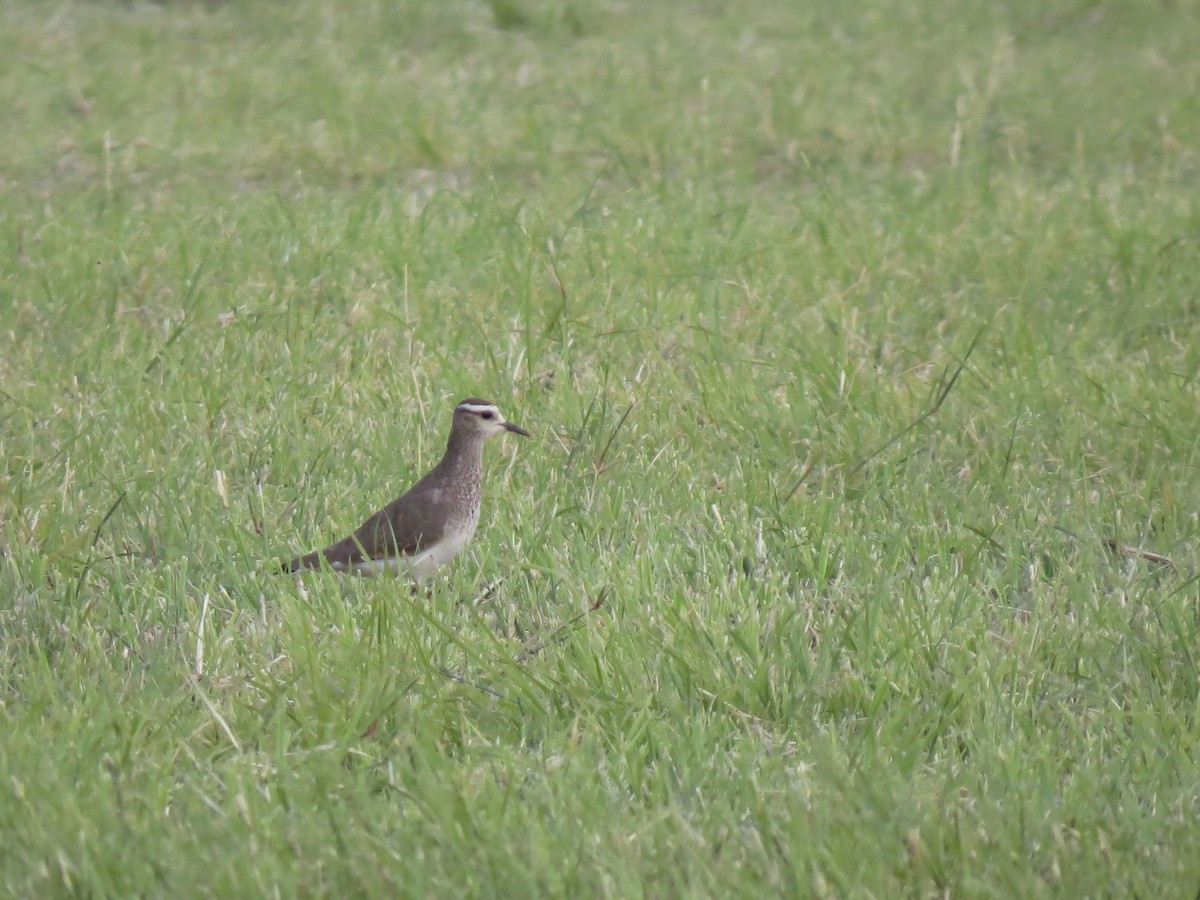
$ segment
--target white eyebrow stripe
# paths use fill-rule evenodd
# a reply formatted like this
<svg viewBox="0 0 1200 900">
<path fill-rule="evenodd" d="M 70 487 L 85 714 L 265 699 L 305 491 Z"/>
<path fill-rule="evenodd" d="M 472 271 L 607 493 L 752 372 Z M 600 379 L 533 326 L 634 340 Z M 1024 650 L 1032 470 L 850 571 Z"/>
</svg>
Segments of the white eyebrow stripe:
<svg viewBox="0 0 1200 900">
<path fill-rule="evenodd" d="M 492 404 L 471 404 L 463 403 L 456 408 L 478 414 L 486 412 L 492 412 L 499 414 L 498 408 Z"/>
</svg>

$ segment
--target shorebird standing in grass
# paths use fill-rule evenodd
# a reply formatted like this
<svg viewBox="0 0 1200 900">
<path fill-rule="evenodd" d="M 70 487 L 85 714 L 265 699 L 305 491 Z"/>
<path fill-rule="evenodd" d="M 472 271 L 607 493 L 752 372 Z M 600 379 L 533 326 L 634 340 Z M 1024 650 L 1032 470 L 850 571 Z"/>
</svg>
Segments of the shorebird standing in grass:
<svg viewBox="0 0 1200 900">
<path fill-rule="evenodd" d="M 471 540 L 479 522 L 482 491 L 482 447 L 489 437 L 508 432 L 529 436 L 529 432 L 505 420 L 494 403 L 472 397 L 456 405 L 446 450 L 440 462 L 407 492 L 371 516 L 349 536 L 325 548 L 293 559 L 282 567 L 285 573 L 327 567 L 336 571 L 368 576 L 388 571 L 422 582 L 461 552 Z"/>
</svg>

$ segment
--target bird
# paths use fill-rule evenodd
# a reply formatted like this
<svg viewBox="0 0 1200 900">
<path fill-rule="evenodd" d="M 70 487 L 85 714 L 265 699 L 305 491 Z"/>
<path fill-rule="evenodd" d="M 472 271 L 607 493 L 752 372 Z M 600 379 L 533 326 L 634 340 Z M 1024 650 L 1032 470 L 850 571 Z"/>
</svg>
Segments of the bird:
<svg viewBox="0 0 1200 900">
<path fill-rule="evenodd" d="M 369 576 L 389 572 L 422 582 L 460 553 L 472 539 L 478 525 L 481 504 L 483 444 L 490 438 L 507 432 L 529 437 L 528 431 L 506 420 L 494 403 L 478 398 L 469 398 L 456 405 L 446 449 L 439 463 L 401 496 L 370 516 L 350 535 L 322 549 L 295 558 L 281 566 L 285 574 L 326 567 L 337 572 Z"/>
</svg>

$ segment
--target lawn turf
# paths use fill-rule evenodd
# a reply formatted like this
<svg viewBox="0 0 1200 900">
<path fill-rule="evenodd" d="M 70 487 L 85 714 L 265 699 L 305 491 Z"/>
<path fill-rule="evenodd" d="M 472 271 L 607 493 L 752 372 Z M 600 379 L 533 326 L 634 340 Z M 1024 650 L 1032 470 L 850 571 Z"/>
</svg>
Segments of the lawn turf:
<svg viewBox="0 0 1200 900">
<path fill-rule="evenodd" d="M 1200 880 L 1200 13 L 1192 3 L 674 2 L 27 2 L 0 5 L 0 305 L 0 892 L 20 896 L 1141 896 L 1194 898 Z M 416 598 L 399 581 L 274 576 L 278 561 L 342 535 L 439 457 L 454 402 L 487 396 L 536 437 L 488 446 L 483 519 L 472 549 Z"/>
</svg>

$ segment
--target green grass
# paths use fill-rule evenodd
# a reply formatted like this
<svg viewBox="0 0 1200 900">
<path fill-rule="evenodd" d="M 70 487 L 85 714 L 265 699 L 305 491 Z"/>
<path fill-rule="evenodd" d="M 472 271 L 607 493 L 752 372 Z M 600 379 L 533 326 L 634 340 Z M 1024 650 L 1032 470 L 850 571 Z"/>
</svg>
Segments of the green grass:
<svg viewBox="0 0 1200 900">
<path fill-rule="evenodd" d="M 741 896 L 1194 896 L 1200 883 L 1200 105 L 1200 17 L 1191 3 L 836 3 L 317 2 L 32 3 L 0 4 L 0 238 L 0 892 L 16 895 Z M 472 550 L 417 598 L 396 580 L 282 579 L 276 561 L 339 536 L 407 485 L 439 456 L 454 401 L 489 396 L 536 437 L 489 446 L 483 520 Z"/>
</svg>

